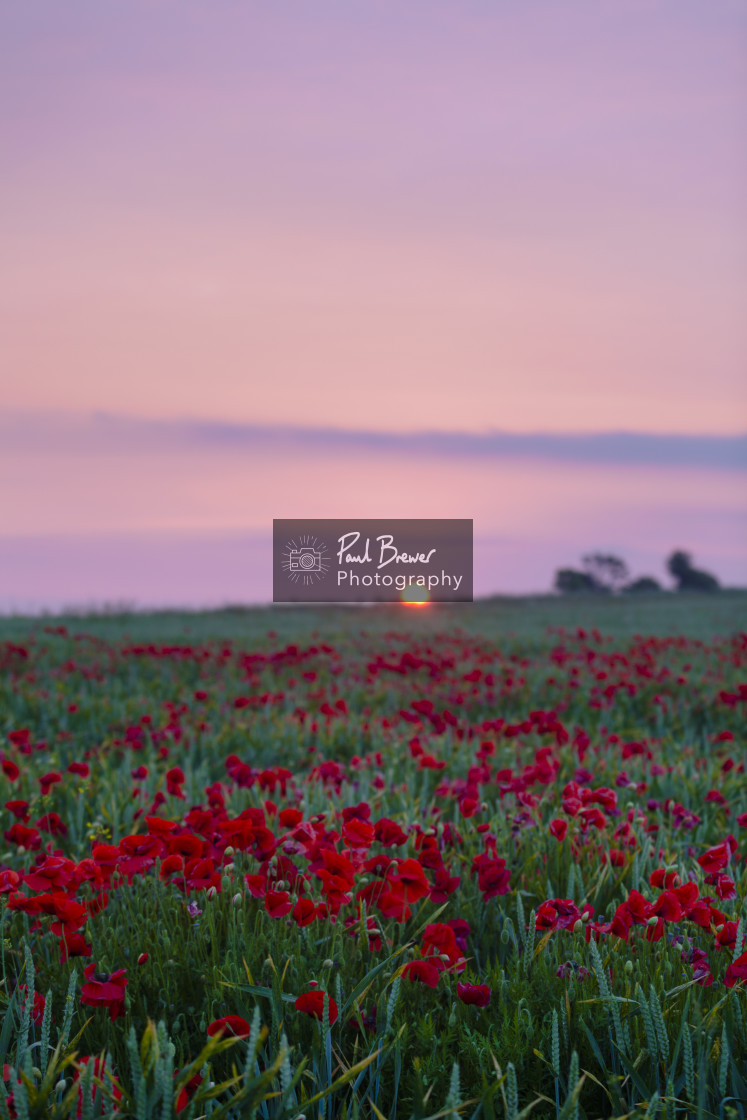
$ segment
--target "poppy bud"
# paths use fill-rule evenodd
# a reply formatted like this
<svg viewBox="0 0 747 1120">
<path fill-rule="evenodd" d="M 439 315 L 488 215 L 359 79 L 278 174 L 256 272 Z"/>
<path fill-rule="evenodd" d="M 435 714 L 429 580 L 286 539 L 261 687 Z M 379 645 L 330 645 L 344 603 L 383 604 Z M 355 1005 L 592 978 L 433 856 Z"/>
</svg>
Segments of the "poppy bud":
<svg viewBox="0 0 747 1120">
<path fill-rule="evenodd" d="M 40 1079 L 42 1075 L 41 1071 L 38 1067 L 34 1066 L 33 1068 L 32 1066 L 32 1075 L 36 1078 Z"/>
<path fill-rule="evenodd" d="M 149 960 L 149 955 L 147 952 L 143 952 L 138 956 L 137 964 L 141 966 L 145 964 Z"/>
<path fill-rule="evenodd" d="M 224 850 L 224 854 L 229 857 L 231 857 L 234 855 L 235 849 L 229 845 Z"/>
<path fill-rule="evenodd" d="M 583 922 L 581 919 L 577 919 L 574 924 L 573 928 L 573 932 L 577 933 L 582 931 L 584 927 L 583 926 Z"/>
<path fill-rule="evenodd" d="M 327 959 L 323 962 L 322 967 L 325 968 L 332 968 L 334 963 L 331 959 Z"/>
<path fill-rule="evenodd" d="M 647 920 L 647 926 L 652 928 L 657 925 L 658 920 L 657 916 L 653 915 Z"/>
<path fill-rule="evenodd" d="M 628 974 L 632 974 L 634 966 L 632 960 L 627 960 L 625 963 L 625 972 Z"/>
<path fill-rule="evenodd" d="M 207 890 L 206 894 L 208 899 L 212 899 L 218 894 L 216 886 L 210 886 Z"/>
<path fill-rule="evenodd" d="M 59 1081 L 55 1085 L 54 1089 L 57 1094 L 61 1094 L 65 1092 L 67 1085 L 65 1078 L 61 1077 Z"/>
<path fill-rule="evenodd" d="M 241 905 L 243 898 L 242 894 L 239 892 L 234 895 L 232 901 L 233 905 L 236 906 Z"/>
</svg>

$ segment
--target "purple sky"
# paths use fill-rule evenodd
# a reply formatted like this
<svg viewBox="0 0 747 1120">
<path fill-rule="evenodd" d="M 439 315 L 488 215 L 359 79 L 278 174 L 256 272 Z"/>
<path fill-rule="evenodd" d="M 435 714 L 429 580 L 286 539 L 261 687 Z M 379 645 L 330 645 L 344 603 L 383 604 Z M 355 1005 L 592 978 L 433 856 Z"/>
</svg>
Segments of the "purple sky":
<svg viewBox="0 0 747 1120">
<path fill-rule="evenodd" d="M 617 549 L 638 569 L 662 576 L 665 554 L 681 545 L 730 583 L 745 583 L 747 562 L 744 442 L 731 438 L 747 432 L 747 214 L 747 8 L 735 2 L 398 3 L 265 4 L 179 0 L 28 0 L 0 12 L 0 338 L 0 608 L 109 600 L 206 603 L 270 597 L 269 564 L 262 558 L 274 516 L 473 516 L 478 591 L 547 589 L 555 567 L 592 548 Z"/>
</svg>

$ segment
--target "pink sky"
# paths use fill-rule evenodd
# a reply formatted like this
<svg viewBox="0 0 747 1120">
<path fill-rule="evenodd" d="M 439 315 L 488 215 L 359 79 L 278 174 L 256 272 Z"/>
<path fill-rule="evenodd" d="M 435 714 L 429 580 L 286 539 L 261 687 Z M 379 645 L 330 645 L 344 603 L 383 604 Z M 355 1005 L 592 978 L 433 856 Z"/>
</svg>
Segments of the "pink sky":
<svg viewBox="0 0 747 1120">
<path fill-rule="evenodd" d="M 229 539 L 269 533 L 272 516 L 468 516 L 493 551 L 475 564 L 484 590 L 548 588 L 554 567 L 593 547 L 616 547 L 649 569 L 675 546 L 689 547 L 728 582 L 746 582 L 745 465 L 562 460 L 540 450 L 515 458 L 386 447 L 350 452 L 292 439 L 231 450 L 195 444 L 159 449 L 138 429 L 127 447 L 74 446 L 54 433 L 100 412 L 132 420 L 194 420 L 359 432 L 679 433 L 728 437 L 747 431 L 747 221 L 747 11 L 729 0 L 700 7 L 679 2 L 371 3 L 266 4 L 178 0 L 35 0 L 0 12 L 0 244 L 0 430 L 17 434 L 0 446 L 0 606 L 123 597 L 163 602 L 180 533 L 203 544 L 207 560 L 178 590 L 185 602 L 220 602 L 219 567 Z M 263 561 L 237 561 L 229 598 L 266 598 Z M 105 549 L 142 556 L 146 538 L 153 548 L 133 587 Z M 28 450 L 44 427 L 44 452 Z"/>
</svg>

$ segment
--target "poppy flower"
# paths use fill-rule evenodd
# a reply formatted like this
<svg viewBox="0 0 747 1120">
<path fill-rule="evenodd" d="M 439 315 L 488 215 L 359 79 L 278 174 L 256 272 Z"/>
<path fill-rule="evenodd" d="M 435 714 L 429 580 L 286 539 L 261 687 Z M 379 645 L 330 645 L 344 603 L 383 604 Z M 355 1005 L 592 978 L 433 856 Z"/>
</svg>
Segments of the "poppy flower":
<svg viewBox="0 0 747 1120">
<path fill-rule="evenodd" d="M 186 779 L 183 771 L 180 767 L 173 767 L 166 774 L 167 790 L 169 794 L 179 799 L 184 799 L 185 794 L 181 791 Z"/>
<path fill-rule="evenodd" d="M 747 952 L 743 952 L 736 960 L 731 963 L 727 969 L 724 979 L 725 986 L 729 988 L 734 987 L 739 981 L 747 981 Z"/>
<path fill-rule="evenodd" d="M 61 963 L 67 961 L 69 957 L 77 956 L 88 957 L 92 956 L 92 948 L 80 932 L 64 933 L 59 942 L 61 951 Z"/>
<path fill-rule="evenodd" d="M 115 1021 L 124 1011 L 125 988 L 129 981 L 126 977 L 126 969 L 121 969 L 109 974 L 97 973 L 97 964 L 93 962 L 83 971 L 86 980 L 81 989 L 81 1002 L 93 1007 L 105 1007 L 109 1010 L 111 1020 Z"/>
<path fill-rule="evenodd" d="M 388 877 L 390 885 L 390 891 L 405 903 L 409 904 L 418 900 L 428 894 L 430 886 L 420 863 L 415 859 L 410 858 L 398 861 L 395 870 Z"/>
<path fill-rule="evenodd" d="M 105 1098 L 107 1106 L 107 1115 L 113 1116 L 118 1114 L 119 1110 L 114 1103 L 122 1100 L 122 1092 L 116 1077 L 107 1066 L 105 1057 L 98 1057 L 92 1058 L 88 1056 L 77 1059 L 74 1080 L 75 1084 L 79 1081 L 82 1073 L 81 1066 L 85 1069 L 89 1062 L 93 1062 L 93 1072 L 94 1078 L 102 1081 L 109 1091 L 111 1098 Z M 101 1095 L 101 1088 L 94 1082 L 91 1087 L 91 1109 L 93 1106 L 96 1095 Z M 83 1114 L 83 1098 L 79 1093 L 75 1116 L 80 1120 Z"/>
<path fill-rule="evenodd" d="M 410 962 L 404 966 L 402 973 L 408 980 L 413 981 L 418 980 L 433 988 L 437 987 L 440 975 L 439 969 L 429 959 L 421 959 Z"/>
<path fill-rule="evenodd" d="M 358 818 L 353 818 L 344 822 L 342 830 L 343 837 L 347 843 L 352 848 L 357 848 L 368 849 L 373 842 L 374 838 L 374 827 L 370 822 L 362 820 Z"/>
<path fill-rule="evenodd" d="M 407 841 L 407 835 L 397 823 L 390 819 L 386 818 L 382 818 L 375 824 L 374 831 L 374 835 L 376 840 L 385 847 L 393 847 L 400 846 Z"/>
<path fill-rule="evenodd" d="M 188 1105 L 192 1097 L 203 1081 L 202 1075 L 197 1072 L 181 1090 L 177 1097 L 175 1105 L 175 1109 L 177 1113 L 183 1111 Z"/>
<path fill-rule="evenodd" d="M 211 1022 L 207 1028 L 207 1035 L 211 1037 L 220 1034 L 242 1038 L 248 1037 L 250 1033 L 250 1026 L 245 1019 L 237 1015 L 231 1014 Z"/>
<path fill-rule="evenodd" d="M 293 828 L 300 824 L 303 819 L 303 814 L 300 810 L 289 808 L 281 810 L 278 818 L 281 825 L 285 828 Z"/>
<path fill-rule="evenodd" d="M 323 1016 L 325 993 L 319 989 L 304 993 L 297 998 L 294 1005 L 297 1010 L 314 1017 L 321 1021 Z M 336 1002 L 331 996 L 327 996 L 329 1004 L 329 1020 L 331 1026 L 338 1019 L 338 1008 Z"/>
<path fill-rule="evenodd" d="M 485 852 L 473 859 L 472 866 L 472 875 L 476 870 L 478 877 L 478 886 L 486 902 L 495 896 L 507 894 L 510 889 L 510 872 L 507 868 L 505 858 L 493 858 Z"/>
<path fill-rule="evenodd" d="M 42 776 L 38 780 L 40 785 L 42 796 L 48 795 L 50 790 L 53 785 L 62 781 L 62 774 L 57 771 L 52 771 Z"/>
<path fill-rule="evenodd" d="M 309 925 L 316 919 L 317 913 L 316 907 L 312 900 L 308 898 L 303 897 L 298 899 L 291 912 L 293 918 L 299 927 L 303 927 Z"/>
<path fill-rule="evenodd" d="M 23 822 L 27 822 L 29 818 L 29 802 L 25 800 L 17 799 L 15 800 L 10 800 L 5 803 L 5 808 L 9 810 L 17 819 Z"/>
<path fill-rule="evenodd" d="M 672 890 L 664 890 L 651 908 L 651 913 L 660 916 L 664 921 L 671 922 L 679 922 L 683 916 L 682 907 L 677 897 Z"/>
<path fill-rule="evenodd" d="M 713 874 L 723 871 L 728 864 L 732 854 L 736 847 L 736 841 L 730 844 L 730 838 L 720 844 L 710 848 L 702 855 L 698 858 L 697 862 L 704 870 L 708 874 Z"/>
<path fill-rule="evenodd" d="M 650 874 L 649 879 L 650 886 L 660 889 L 671 889 L 678 886 L 680 882 L 680 876 L 674 871 L 667 872 L 665 868 L 658 868 Z"/>
<path fill-rule="evenodd" d="M 536 929 L 543 931 L 554 931 L 560 929 L 572 929 L 576 922 L 582 918 L 582 913 L 574 902 L 569 899 L 552 899 L 542 903 L 536 913 Z M 584 907 L 585 911 L 591 907 Z"/>
<path fill-rule="evenodd" d="M 449 925 L 442 923 L 433 923 L 426 926 L 423 934 L 421 951 L 426 959 L 432 959 L 439 971 L 454 968 L 460 972 L 465 968 L 465 961 L 457 942 L 455 932 Z"/>
<path fill-rule="evenodd" d="M 550 822 L 549 829 L 550 834 L 559 842 L 562 842 L 566 837 L 568 829 L 568 822 L 561 818 L 555 818 Z"/>
<path fill-rule="evenodd" d="M 489 986 L 485 985 L 475 985 L 468 983 L 457 982 L 457 993 L 460 1000 L 466 1004 L 481 1007 L 487 1007 L 491 998 L 491 990 Z"/>
<path fill-rule="evenodd" d="M 736 936 L 738 924 L 736 921 L 726 921 L 716 935 L 716 946 L 717 950 L 723 948 L 733 950 L 736 946 Z"/>
<path fill-rule="evenodd" d="M 43 1019 L 45 1008 L 45 999 L 40 992 L 35 991 L 34 994 L 33 1008 L 31 1014 L 33 1021 L 36 1026 L 41 1026 Z M 19 984 L 17 989 L 23 996 L 21 1007 L 25 1008 L 26 997 L 27 989 L 25 985 Z"/>
<path fill-rule="evenodd" d="M 288 914 L 292 908 L 292 903 L 290 894 L 285 891 L 268 890 L 265 897 L 265 909 L 271 918 L 281 918 Z"/>
<path fill-rule="evenodd" d="M 9 893 L 15 890 L 20 881 L 20 875 L 15 871 L 9 868 L 0 869 L 0 893 Z"/>
<path fill-rule="evenodd" d="M 0 764 L 5 775 L 12 783 L 20 777 L 20 770 L 17 764 L 12 759 L 3 759 Z"/>
</svg>

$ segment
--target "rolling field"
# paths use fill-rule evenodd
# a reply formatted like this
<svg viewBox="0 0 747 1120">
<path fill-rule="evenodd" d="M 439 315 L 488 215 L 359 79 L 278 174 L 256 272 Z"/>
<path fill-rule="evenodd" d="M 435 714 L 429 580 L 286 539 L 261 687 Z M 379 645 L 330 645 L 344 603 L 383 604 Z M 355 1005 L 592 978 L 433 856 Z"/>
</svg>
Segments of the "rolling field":
<svg viewBox="0 0 747 1120">
<path fill-rule="evenodd" d="M 0 620 L 0 913 L 2 944 L 0 1117 L 280 1118 L 573 1117 L 747 1117 L 747 789 L 745 743 L 747 688 L 747 593 L 510 600 L 419 609 L 270 609 Z"/>
</svg>

